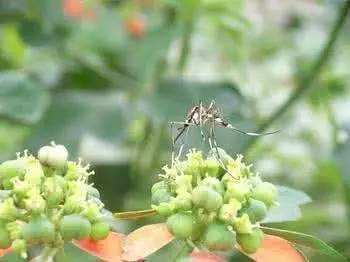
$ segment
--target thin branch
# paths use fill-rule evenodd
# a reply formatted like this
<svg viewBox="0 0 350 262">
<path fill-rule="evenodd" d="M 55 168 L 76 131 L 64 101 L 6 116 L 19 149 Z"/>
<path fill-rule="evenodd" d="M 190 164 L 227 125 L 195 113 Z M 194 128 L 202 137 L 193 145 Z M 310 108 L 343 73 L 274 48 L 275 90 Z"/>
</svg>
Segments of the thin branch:
<svg viewBox="0 0 350 262">
<path fill-rule="evenodd" d="M 266 120 L 261 124 L 258 130 L 259 133 L 264 132 L 268 128 L 288 110 L 301 98 L 304 93 L 312 87 L 314 82 L 320 74 L 323 67 L 328 60 L 330 56 L 340 32 L 345 23 L 347 16 L 350 10 L 350 0 L 347 0 L 339 9 L 338 13 L 338 17 L 332 29 L 329 34 L 328 38 L 318 57 L 315 61 L 309 73 L 303 80 L 304 81 L 299 81 L 298 87 L 293 91 L 288 99 Z M 257 138 L 252 137 L 244 146 L 242 151 L 246 152 L 256 141 Z"/>
</svg>

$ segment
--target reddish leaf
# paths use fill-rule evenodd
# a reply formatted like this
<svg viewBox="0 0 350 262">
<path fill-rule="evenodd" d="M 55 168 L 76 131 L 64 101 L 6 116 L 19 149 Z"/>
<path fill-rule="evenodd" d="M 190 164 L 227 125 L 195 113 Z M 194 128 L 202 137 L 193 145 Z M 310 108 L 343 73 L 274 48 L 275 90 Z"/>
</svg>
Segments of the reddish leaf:
<svg viewBox="0 0 350 262">
<path fill-rule="evenodd" d="M 116 262 L 121 261 L 122 247 L 122 242 L 124 241 L 125 235 L 118 233 L 111 232 L 106 239 L 97 241 L 91 240 L 93 239 L 88 238 L 78 241 L 72 241 L 76 246 L 88 253 L 99 258 L 104 261 Z"/>
<path fill-rule="evenodd" d="M 286 240 L 282 238 L 271 235 L 265 234 L 264 240 L 262 246 L 253 254 L 248 255 L 249 257 L 258 262 L 281 262 L 279 261 L 288 262 L 303 262 L 305 261 L 302 255 Z"/>
<path fill-rule="evenodd" d="M 145 226 L 138 229 L 129 234 L 125 239 L 124 243 L 123 248 L 124 253 L 122 255 L 122 259 L 128 261 L 136 261 L 144 258 L 155 252 L 172 241 L 174 237 L 168 230 L 166 224 L 161 223 L 159 224 L 154 224 Z"/>
<path fill-rule="evenodd" d="M 0 257 L 5 256 L 3 255 L 7 255 L 6 254 L 11 252 L 11 248 L 6 248 L 8 249 L 0 249 Z"/>
<path fill-rule="evenodd" d="M 205 251 L 194 251 L 190 254 L 191 262 L 222 262 L 226 261 L 224 258 L 213 253 Z"/>
</svg>

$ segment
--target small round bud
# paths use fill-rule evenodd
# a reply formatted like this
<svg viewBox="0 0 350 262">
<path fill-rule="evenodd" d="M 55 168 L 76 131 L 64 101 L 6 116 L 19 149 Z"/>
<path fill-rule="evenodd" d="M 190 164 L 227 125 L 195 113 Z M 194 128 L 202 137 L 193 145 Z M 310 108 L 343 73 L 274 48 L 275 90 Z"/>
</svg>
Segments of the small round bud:
<svg viewBox="0 0 350 262">
<path fill-rule="evenodd" d="M 101 222 L 100 222 L 92 225 L 91 230 L 90 237 L 94 240 L 100 240 L 105 239 L 108 235 L 110 231 L 110 227 L 107 223 Z"/>
<path fill-rule="evenodd" d="M 72 215 L 68 215 L 63 217 L 60 223 L 59 228 L 61 234 L 63 238 L 63 239 L 68 240 L 76 239 L 77 240 L 84 238 L 90 235 L 91 229 L 91 225 L 89 221 L 85 218 L 79 215 L 74 214 Z"/>
<path fill-rule="evenodd" d="M 27 242 L 34 243 L 47 243 L 52 242 L 55 238 L 55 230 L 54 226 L 47 218 L 43 217 L 34 217 L 29 223 L 24 225 L 23 230 L 23 237 Z"/>
<path fill-rule="evenodd" d="M 162 181 L 158 182 L 154 184 L 153 185 L 151 189 L 151 192 L 152 194 L 156 192 L 157 191 L 162 189 L 163 190 L 169 191 L 169 187 L 168 186 L 165 182 L 166 181 Z"/>
<path fill-rule="evenodd" d="M 248 234 L 238 234 L 237 237 L 237 241 L 243 250 L 245 252 L 249 254 L 255 253 L 261 245 L 263 240 L 264 235 L 261 229 L 257 228 L 252 231 L 252 233 Z"/>
<path fill-rule="evenodd" d="M 235 232 L 229 230 L 226 224 L 216 222 L 209 225 L 204 235 L 204 244 L 209 248 L 207 249 L 218 251 L 227 251 L 232 250 L 236 241 L 236 236 Z"/>
<path fill-rule="evenodd" d="M 240 217 L 235 218 L 234 223 L 234 228 L 237 233 L 247 234 L 252 232 L 252 225 L 247 214 L 244 214 Z"/>
<path fill-rule="evenodd" d="M 278 196 L 278 192 L 276 188 L 273 184 L 267 182 L 263 182 L 263 183 L 257 185 L 253 190 L 252 196 L 251 197 L 257 200 L 259 200 L 265 203 L 266 206 L 269 207 L 273 205 L 276 201 Z"/>
<path fill-rule="evenodd" d="M 192 176 L 186 175 L 181 175 L 176 177 L 175 182 L 176 191 L 178 192 L 183 191 L 189 191 L 189 193 L 192 189 L 192 183 L 191 185 L 192 180 Z"/>
<path fill-rule="evenodd" d="M 174 213 L 175 208 L 174 203 L 170 202 L 171 203 L 162 202 L 164 203 L 160 203 L 157 207 L 157 205 L 152 205 L 152 208 L 156 210 L 156 211 L 159 215 L 167 217 L 168 216 Z"/>
<path fill-rule="evenodd" d="M 68 157 L 68 152 L 66 148 L 62 145 L 54 145 L 50 146 L 45 146 L 39 149 L 38 156 L 39 161 L 44 165 L 47 165 L 56 168 L 62 168 L 66 165 Z"/>
<path fill-rule="evenodd" d="M 223 202 L 222 196 L 216 191 L 213 189 L 207 186 L 198 186 L 193 190 L 192 195 L 192 200 L 194 204 L 198 207 L 204 208 L 205 209 L 209 211 L 215 211 L 219 209 L 222 206 Z"/>
<path fill-rule="evenodd" d="M 159 205 L 159 204 L 164 202 L 168 202 L 170 201 L 172 196 L 171 196 L 170 192 L 165 189 L 158 189 L 152 193 L 152 197 L 151 198 L 152 204 Z"/>
<path fill-rule="evenodd" d="M 254 223 L 258 222 L 262 220 L 266 217 L 267 212 L 267 208 L 264 202 L 258 200 L 252 199 L 251 200 L 250 198 L 248 207 L 245 209 L 245 213 L 248 214 L 249 217 L 251 222 Z"/>
<path fill-rule="evenodd" d="M 232 224 L 234 221 L 234 219 L 237 215 L 238 210 L 242 207 L 241 203 L 235 199 L 232 199 L 232 201 L 230 201 L 230 203 L 222 205 L 219 211 L 219 219 L 229 224 Z"/>
<path fill-rule="evenodd" d="M 16 177 L 21 178 L 23 178 L 25 173 L 25 161 L 21 158 L 16 160 L 11 160 L 3 162 L 0 166 L 0 179 L 2 186 L 3 184 L 4 189 L 11 189 L 13 188 L 13 184 L 12 179 Z"/>
<path fill-rule="evenodd" d="M 25 240 L 21 239 L 17 239 L 12 242 L 11 248 L 13 252 L 19 254 L 24 258 L 28 257 L 27 256 L 26 252 L 27 248 L 27 245 Z"/>
<path fill-rule="evenodd" d="M 168 228 L 172 234 L 174 234 L 175 237 L 180 238 L 187 238 L 191 236 L 193 232 L 194 226 L 194 222 L 195 222 L 193 217 L 190 213 L 186 213 L 180 212 L 182 213 L 178 213 L 174 214 L 167 219 L 167 224 Z"/>
<path fill-rule="evenodd" d="M 212 177 L 218 177 L 220 169 L 220 165 L 216 159 L 212 157 L 208 157 L 204 162 L 204 172 L 208 175 Z"/>
<path fill-rule="evenodd" d="M 207 177 L 201 181 L 200 184 L 201 185 L 207 186 L 213 189 L 222 195 L 224 194 L 225 190 L 224 186 L 221 182 L 221 181 L 216 178 L 212 177 Z"/>
<path fill-rule="evenodd" d="M 190 210 L 192 207 L 192 196 L 190 193 L 186 192 L 183 192 L 180 194 L 175 198 L 171 201 L 174 204 L 175 210 L 179 210 L 183 211 Z"/>
<path fill-rule="evenodd" d="M 227 201 L 230 199 L 234 198 L 241 202 L 243 202 L 246 198 L 250 192 L 250 186 L 246 183 L 241 182 L 237 183 L 235 182 L 231 182 L 227 184 L 227 187 L 224 198 L 226 202 Z"/>
</svg>

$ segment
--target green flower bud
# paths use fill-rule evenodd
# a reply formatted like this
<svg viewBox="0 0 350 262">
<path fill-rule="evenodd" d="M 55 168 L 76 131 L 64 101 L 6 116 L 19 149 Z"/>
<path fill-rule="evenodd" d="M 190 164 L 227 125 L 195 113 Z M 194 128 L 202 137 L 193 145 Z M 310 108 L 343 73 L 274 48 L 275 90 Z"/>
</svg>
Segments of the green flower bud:
<svg viewBox="0 0 350 262">
<path fill-rule="evenodd" d="M 91 229 L 91 225 L 89 221 L 85 218 L 79 215 L 74 214 L 72 215 L 68 215 L 63 217 L 60 223 L 59 228 L 61 234 L 63 238 L 63 239 L 68 240 L 76 239 L 77 240 L 82 239 L 90 235 Z"/>
<path fill-rule="evenodd" d="M 152 205 L 152 208 L 156 210 L 156 211 L 159 215 L 167 217 L 168 216 L 174 213 L 175 207 L 174 203 L 170 202 L 171 203 L 164 202 L 162 204 L 161 202 L 158 206 L 156 205 Z"/>
<path fill-rule="evenodd" d="M 27 245 L 25 240 L 21 239 L 17 239 L 15 240 L 14 240 L 11 246 L 12 251 L 15 253 L 20 254 L 25 260 L 27 257 Z"/>
<path fill-rule="evenodd" d="M 92 197 L 100 199 L 100 194 L 98 190 L 94 187 L 93 186 L 89 186 L 88 189 L 88 195 Z"/>
<path fill-rule="evenodd" d="M 220 165 L 216 159 L 212 157 L 209 158 L 207 158 L 204 162 L 204 172 L 210 176 L 213 177 L 219 177 Z"/>
<path fill-rule="evenodd" d="M 16 160 L 4 161 L 0 166 L 0 179 L 1 183 L 5 189 L 12 189 L 13 187 L 11 180 L 16 177 L 21 178 L 23 178 L 25 173 L 25 160 L 22 158 L 20 158 Z"/>
<path fill-rule="evenodd" d="M 257 228 L 258 229 L 254 229 L 250 234 L 238 234 L 237 237 L 237 241 L 243 250 L 245 252 L 249 254 L 255 253 L 261 245 L 264 237 L 264 235 L 261 229 Z"/>
<path fill-rule="evenodd" d="M 6 229 L 8 232 L 11 240 L 13 240 L 17 239 L 22 238 L 22 233 L 23 227 L 22 223 L 21 223 L 17 221 L 13 221 L 6 224 Z"/>
<path fill-rule="evenodd" d="M 170 216 L 167 220 L 167 226 L 171 233 L 177 238 L 187 238 L 191 236 L 193 232 L 194 226 L 195 221 L 193 217 L 190 213 L 186 213 L 182 212 L 181 213 L 177 213 Z"/>
<path fill-rule="evenodd" d="M 247 214 L 244 214 L 240 217 L 235 218 L 234 223 L 234 228 L 237 233 L 248 234 L 252 232 L 252 225 Z"/>
<path fill-rule="evenodd" d="M 67 162 L 68 156 L 68 152 L 66 148 L 62 145 L 57 145 L 53 144 L 52 146 L 45 146 L 41 148 L 40 149 L 38 153 L 38 158 L 40 162 L 44 165 L 46 165 L 57 168 L 61 168 L 65 166 Z"/>
<path fill-rule="evenodd" d="M 23 237 L 27 242 L 34 243 L 48 243 L 52 242 L 55 238 L 55 230 L 54 225 L 45 217 L 40 217 L 33 217 L 29 223 L 24 225 L 23 230 Z"/>
<path fill-rule="evenodd" d="M 200 185 L 207 186 L 213 189 L 222 195 L 224 194 L 225 190 L 224 186 L 221 182 L 221 181 L 216 178 L 212 177 L 207 177 L 201 181 L 200 184 Z"/>
<path fill-rule="evenodd" d="M 160 189 L 152 193 L 152 204 L 158 205 L 159 204 L 164 202 L 168 202 L 170 201 L 172 197 L 169 191 L 168 191 L 164 189 Z"/>
<path fill-rule="evenodd" d="M 227 251 L 232 250 L 236 241 L 236 236 L 235 232 L 228 229 L 227 225 L 217 222 L 209 225 L 204 235 L 204 237 L 203 241 L 206 246 L 209 250 L 222 251 Z"/>
<path fill-rule="evenodd" d="M 12 198 L 6 198 L 0 205 L 0 219 L 3 220 L 14 221 L 20 214 L 19 210 L 16 207 Z"/>
<path fill-rule="evenodd" d="M 207 186 L 198 186 L 193 190 L 192 195 L 192 200 L 194 204 L 198 207 L 204 208 L 205 209 L 209 211 L 215 211 L 219 209 L 222 206 L 223 202 L 222 196 L 216 191 L 213 189 Z"/>
<path fill-rule="evenodd" d="M 266 217 L 267 212 L 267 208 L 264 202 L 258 200 L 252 199 L 251 200 L 250 198 L 248 207 L 243 211 L 248 214 L 249 217 L 251 222 L 254 223 L 261 221 Z"/>
<path fill-rule="evenodd" d="M 257 185 L 253 190 L 252 196 L 251 197 L 257 200 L 259 200 L 265 203 L 266 206 L 269 207 L 273 205 L 276 201 L 278 196 L 278 192 L 276 188 L 273 184 L 267 182 L 263 182 L 263 183 Z"/>
<path fill-rule="evenodd" d="M 175 182 L 176 192 L 178 193 L 184 191 L 188 191 L 189 193 L 192 189 L 192 176 L 186 175 L 181 175 L 176 177 Z"/>
<path fill-rule="evenodd" d="M 101 211 L 101 207 L 100 207 L 95 203 L 88 203 L 86 208 L 83 210 L 81 214 L 85 217 L 92 223 L 93 223 L 99 220 L 101 216 L 100 209 Z"/>
<path fill-rule="evenodd" d="M 108 236 L 110 231 L 110 227 L 107 223 L 101 222 L 100 222 L 92 225 L 91 230 L 90 237 L 94 240 L 100 240 L 104 239 Z"/>
<path fill-rule="evenodd" d="M 187 192 L 184 192 L 180 194 L 175 198 L 171 201 L 174 204 L 175 210 L 179 210 L 183 211 L 190 210 L 192 207 L 192 196 L 191 194 Z"/>
<path fill-rule="evenodd" d="M 222 205 L 219 211 L 219 219 L 229 224 L 232 224 L 237 215 L 238 210 L 241 209 L 242 205 L 241 204 L 238 200 L 234 199 L 233 199 L 227 204 Z"/>
<path fill-rule="evenodd" d="M 158 182 L 154 184 L 153 185 L 151 189 L 151 192 L 152 194 L 159 190 L 171 191 L 169 189 L 169 188 L 168 184 L 164 181 L 159 181 L 161 182 Z"/>
<path fill-rule="evenodd" d="M 226 153 L 226 151 L 220 148 L 217 148 L 217 152 L 215 148 L 209 151 L 208 158 L 217 159 L 217 158 L 221 159 L 221 160 L 225 166 L 230 162 L 233 161 L 233 158 L 229 155 Z"/>
<path fill-rule="evenodd" d="M 224 198 L 226 202 L 227 201 L 230 199 L 234 198 L 241 202 L 243 202 L 248 196 L 250 192 L 250 186 L 246 183 L 242 182 L 234 183 L 236 182 L 231 182 L 227 184 L 227 187 Z"/>
<path fill-rule="evenodd" d="M 186 176 L 187 175 L 188 175 L 192 177 L 200 176 L 202 174 L 204 159 L 203 161 L 202 153 L 199 151 L 192 150 L 185 156 L 187 156 L 187 160 L 183 170 Z"/>
<path fill-rule="evenodd" d="M 30 157 L 27 162 L 26 171 L 24 178 L 24 181 L 30 185 L 32 187 L 40 188 L 43 180 L 45 176 L 41 165 L 38 160 L 37 161 L 34 157 Z"/>
<path fill-rule="evenodd" d="M 58 181 L 57 176 L 53 176 L 55 177 L 47 177 L 43 185 L 43 195 L 47 202 L 47 207 L 52 208 L 56 207 L 62 202 L 64 198 L 64 194 L 63 189 L 61 185 Z"/>
<path fill-rule="evenodd" d="M 83 199 L 79 196 L 72 195 L 67 198 L 63 207 L 64 214 L 69 214 L 78 213 L 84 210 L 86 203 L 85 199 Z"/>
<path fill-rule="evenodd" d="M 29 192 L 28 193 L 29 197 L 28 198 L 24 200 L 25 208 L 28 212 L 29 211 L 34 214 L 38 214 L 43 213 L 46 207 L 46 202 L 37 190 L 34 189 Z"/>
<path fill-rule="evenodd" d="M 5 249 L 11 246 L 11 240 L 9 232 L 7 230 L 6 226 L 4 222 L 0 222 L 0 247 L 1 249 Z"/>
</svg>

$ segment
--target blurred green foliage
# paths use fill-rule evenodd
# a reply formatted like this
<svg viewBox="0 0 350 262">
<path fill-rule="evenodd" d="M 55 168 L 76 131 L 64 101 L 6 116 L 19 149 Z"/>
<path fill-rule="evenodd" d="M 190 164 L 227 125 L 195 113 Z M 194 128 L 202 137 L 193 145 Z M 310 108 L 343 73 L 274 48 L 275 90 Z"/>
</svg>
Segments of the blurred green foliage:
<svg viewBox="0 0 350 262">
<path fill-rule="evenodd" d="M 51 1 L 39 0 L 0 0 L 0 158 L 4 160 L 14 156 L 15 152 L 27 148 L 34 152 L 42 145 L 54 140 L 67 146 L 73 158 L 80 156 L 93 164 L 97 174 L 94 182 L 101 192 L 102 198 L 110 210 L 117 211 L 149 208 L 150 185 L 157 179 L 157 170 L 171 159 L 171 134 L 168 121 L 183 121 L 188 108 L 199 101 L 210 102 L 213 98 L 223 110 L 225 117 L 236 126 L 248 130 L 253 130 L 277 108 L 297 85 L 301 85 L 336 19 L 336 11 L 343 1 L 291 1 L 197 0 L 55 0 Z M 313 85 L 313 89 L 304 94 L 303 98 L 274 124 L 274 128 L 283 130 L 280 134 L 260 139 L 248 152 L 247 156 L 266 180 L 293 187 L 307 192 L 314 200 L 302 209 L 303 218 L 296 222 L 283 223 L 278 226 L 315 235 L 329 242 L 345 255 L 350 256 L 350 191 L 349 176 L 350 146 L 348 140 L 350 97 L 348 87 L 350 83 L 350 28 L 348 20 L 333 50 L 332 56 Z M 239 153 L 248 138 L 225 130 L 217 130 L 218 144 L 231 153 Z M 205 149 L 198 130 L 192 129 L 185 140 L 187 147 L 193 146 Z M 120 224 L 122 232 L 136 224 Z"/>
</svg>

